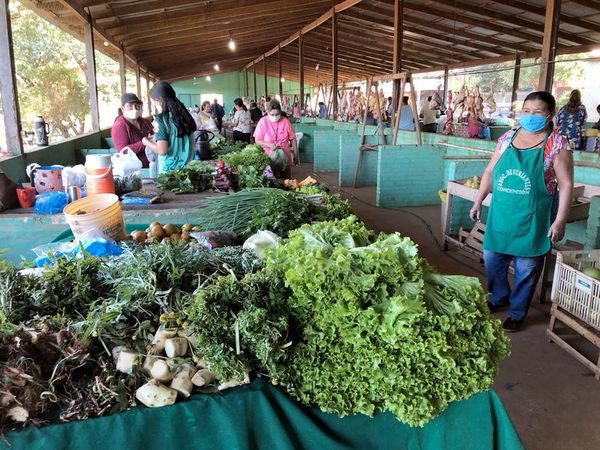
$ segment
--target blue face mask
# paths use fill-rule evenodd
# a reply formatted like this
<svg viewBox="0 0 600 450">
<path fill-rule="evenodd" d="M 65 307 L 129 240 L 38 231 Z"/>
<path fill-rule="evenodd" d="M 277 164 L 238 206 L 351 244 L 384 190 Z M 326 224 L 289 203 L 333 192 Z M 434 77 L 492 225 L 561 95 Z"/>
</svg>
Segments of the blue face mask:
<svg viewBox="0 0 600 450">
<path fill-rule="evenodd" d="M 532 133 L 536 133 L 542 131 L 546 126 L 548 116 L 530 115 L 524 115 L 517 118 L 522 128 L 527 132 Z"/>
</svg>

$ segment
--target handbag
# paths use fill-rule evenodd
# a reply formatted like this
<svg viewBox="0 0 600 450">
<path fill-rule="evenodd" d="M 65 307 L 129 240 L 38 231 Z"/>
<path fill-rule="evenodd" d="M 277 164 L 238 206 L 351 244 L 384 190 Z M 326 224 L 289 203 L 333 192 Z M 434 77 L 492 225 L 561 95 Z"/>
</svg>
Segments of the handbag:
<svg viewBox="0 0 600 450">
<path fill-rule="evenodd" d="M 0 212 L 10 209 L 19 208 L 19 203 L 16 190 L 17 190 L 17 184 L 13 181 L 4 173 L 0 173 Z"/>
</svg>

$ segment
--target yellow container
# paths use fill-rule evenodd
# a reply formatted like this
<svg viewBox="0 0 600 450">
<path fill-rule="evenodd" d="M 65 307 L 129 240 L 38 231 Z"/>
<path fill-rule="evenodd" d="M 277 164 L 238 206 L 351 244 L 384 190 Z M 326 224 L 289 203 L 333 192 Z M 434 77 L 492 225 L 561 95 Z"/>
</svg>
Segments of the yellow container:
<svg viewBox="0 0 600 450">
<path fill-rule="evenodd" d="M 96 229 L 108 239 L 115 240 L 123 239 L 126 235 L 122 210 L 118 196 L 113 194 L 97 194 L 76 201 L 66 206 L 63 211 L 66 219 L 76 239 L 89 231 Z"/>
<path fill-rule="evenodd" d="M 445 190 L 441 189 L 438 192 L 438 194 L 440 198 L 441 202 L 446 203 L 447 199 L 447 193 Z"/>
</svg>

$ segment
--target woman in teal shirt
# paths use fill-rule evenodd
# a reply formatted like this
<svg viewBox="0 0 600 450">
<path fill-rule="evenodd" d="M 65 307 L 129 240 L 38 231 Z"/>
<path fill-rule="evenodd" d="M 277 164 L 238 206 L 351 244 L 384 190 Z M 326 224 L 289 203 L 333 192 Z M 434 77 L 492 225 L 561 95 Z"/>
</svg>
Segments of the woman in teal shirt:
<svg viewBox="0 0 600 450">
<path fill-rule="evenodd" d="M 193 159 L 194 151 L 194 133 L 196 129 L 196 123 L 186 107 L 178 100 L 175 92 L 171 85 L 164 81 L 159 81 L 152 87 L 150 94 L 156 114 L 154 115 L 155 123 L 155 130 L 154 141 L 144 137 L 143 143 L 153 152 L 159 155 L 159 173 L 163 173 L 184 167 Z"/>
<path fill-rule="evenodd" d="M 556 106 L 555 98 L 549 93 L 540 91 L 529 94 L 525 100 L 519 119 L 520 127 L 507 133 L 500 138 L 496 151 L 484 173 L 479 191 L 470 214 L 473 220 L 478 220 L 483 200 L 492 192 L 491 201 L 483 244 L 485 264 L 490 295 L 488 302 L 491 311 L 509 306 L 508 316 L 502 327 L 507 331 L 516 331 L 520 329 L 527 314 L 543 264 L 545 255 L 551 250 L 551 244 L 562 240 L 571 203 L 573 187 L 573 156 L 566 139 L 553 129 L 552 120 Z M 508 282 L 507 274 L 510 262 L 514 261 L 514 280 L 512 289 Z M 558 210 L 553 215 L 553 204 L 558 199 Z"/>
</svg>

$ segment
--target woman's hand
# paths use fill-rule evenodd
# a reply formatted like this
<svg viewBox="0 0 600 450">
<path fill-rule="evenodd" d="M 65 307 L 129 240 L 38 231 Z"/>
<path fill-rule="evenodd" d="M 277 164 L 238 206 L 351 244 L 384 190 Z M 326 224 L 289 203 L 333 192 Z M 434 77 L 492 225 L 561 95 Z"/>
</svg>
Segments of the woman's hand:
<svg viewBox="0 0 600 450">
<path fill-rule="evenodd" d="M 552 243 L 556 243 L 562 240 L 564 236 L 566 224 L 563 222 L 556 219 L 551 226 L 548 233 L 548 237 L 550 238 Z"/>
<path fill-rule="evenodd" d="M 480 220 L 481 208 L 481 203 L 477 202 L 475 202 L 469 213 L 470 218 L 475 222 L 479 221 Z"/>
</svg>

